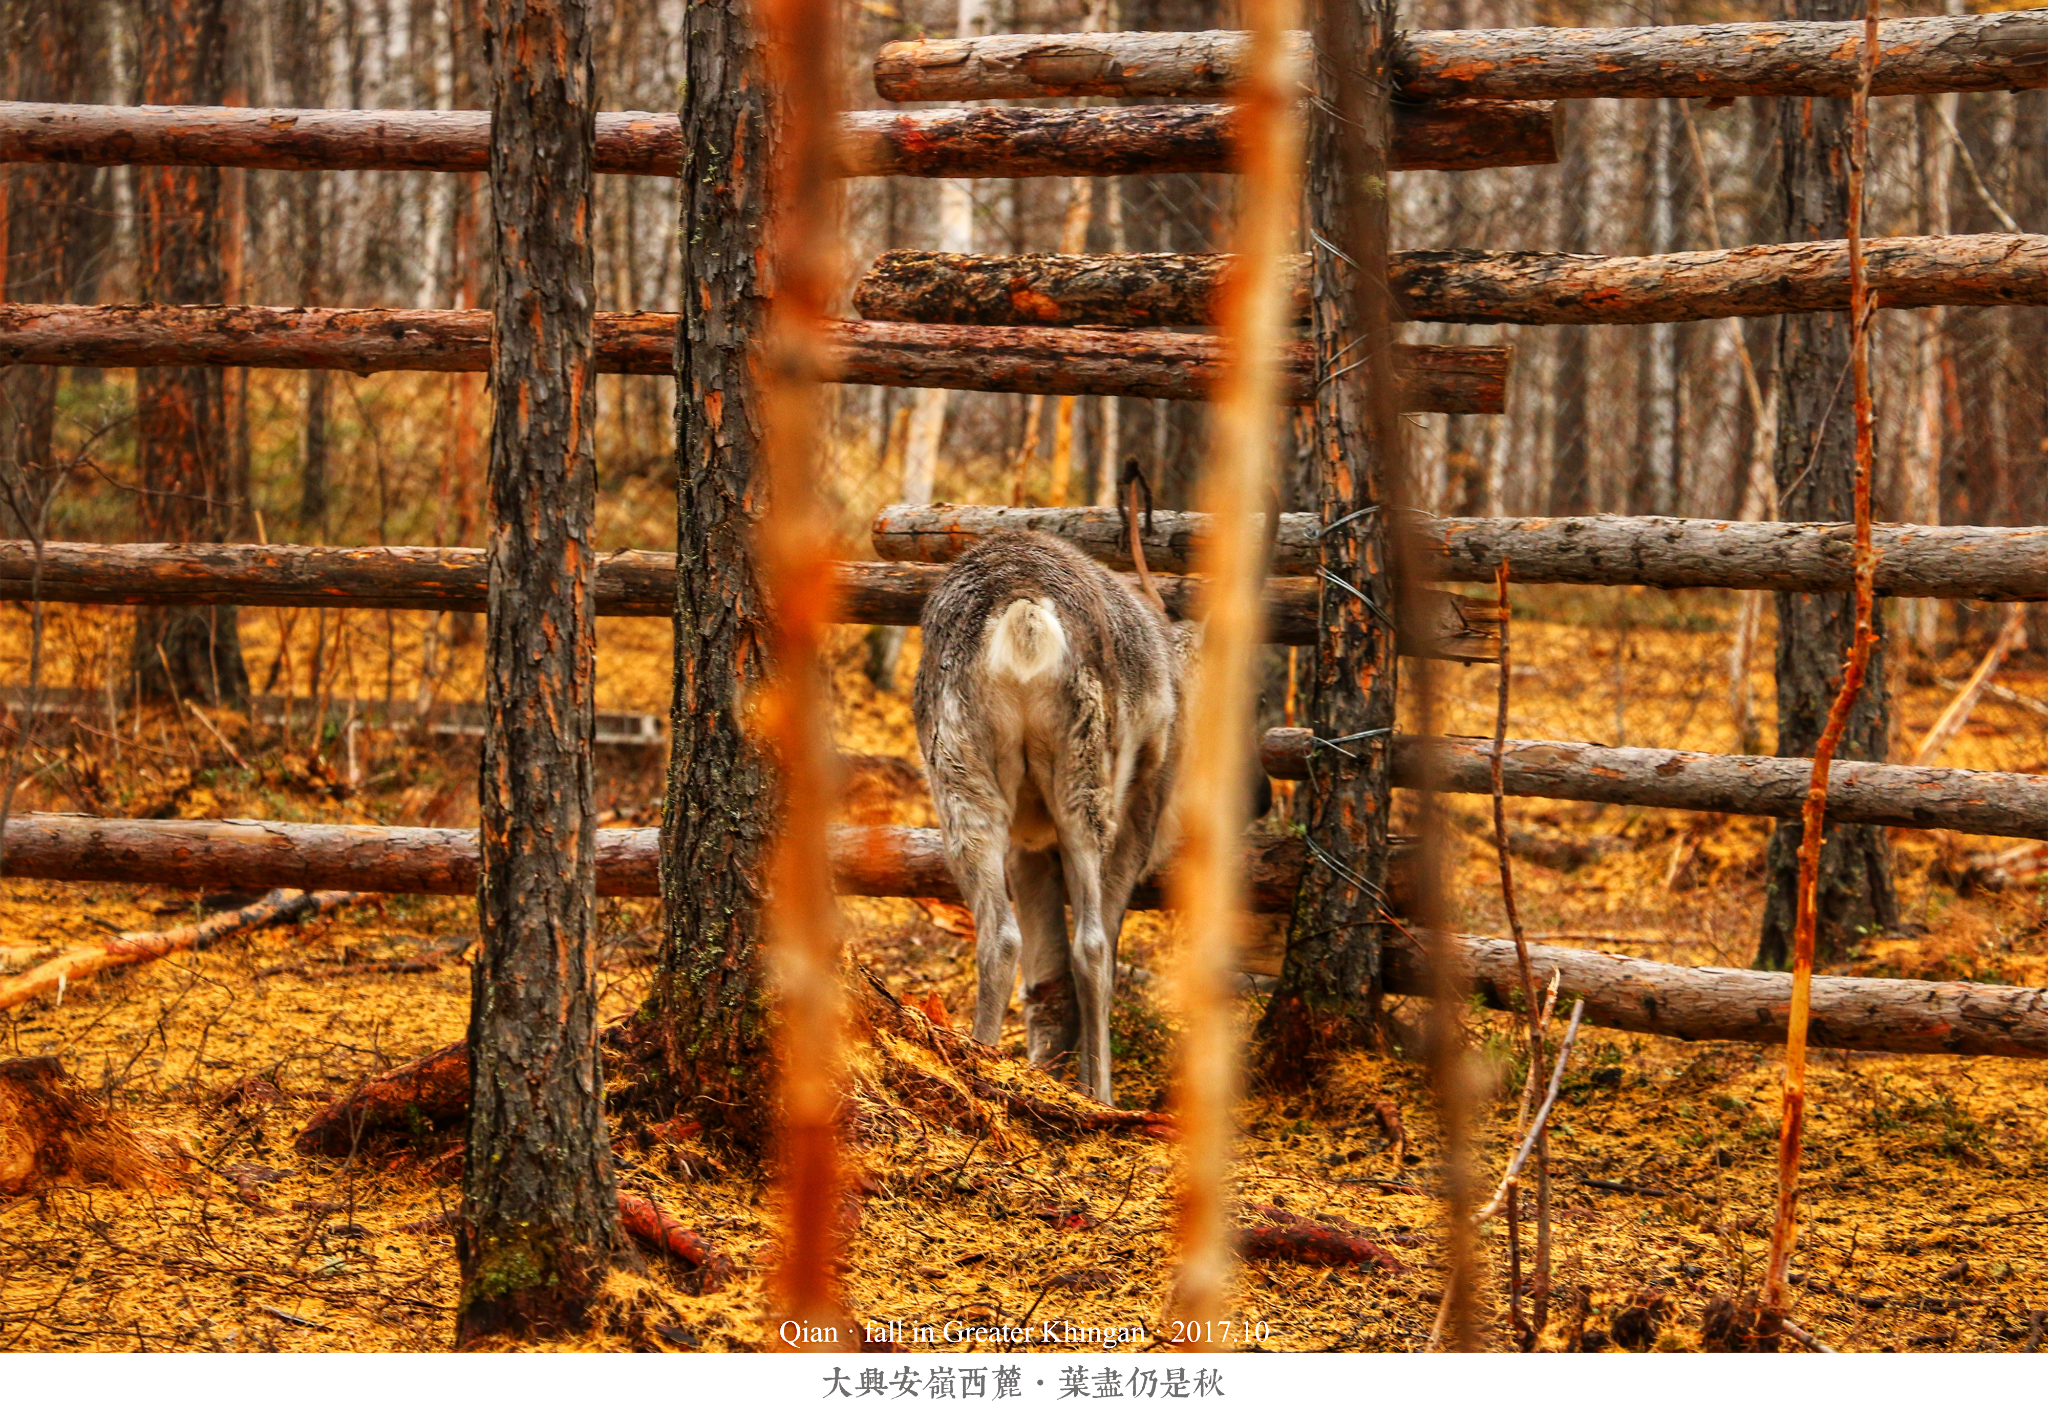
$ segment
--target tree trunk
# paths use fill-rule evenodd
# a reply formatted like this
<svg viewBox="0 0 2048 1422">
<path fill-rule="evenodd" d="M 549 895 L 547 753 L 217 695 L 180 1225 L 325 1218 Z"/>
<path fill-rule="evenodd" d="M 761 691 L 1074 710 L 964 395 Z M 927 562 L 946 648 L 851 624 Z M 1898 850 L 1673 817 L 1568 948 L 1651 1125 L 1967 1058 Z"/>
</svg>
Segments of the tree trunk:
<svg viewBox="0 0 2048 1422">
<path fill-rule="evenodd" d="M 675 349 L 679 483 L 672 748 L 663 826 L 665 937 L 649 1006 L 661 1071 L 651 1084 L 660 1102 L 756 1149 L 766 1143 L 772 1056 L 763 955 L 764 893 L 774 820 L 772 768 L 745 728 L 750 692 L 766 679 L 764 615 L 750 530 L 761 488 L 761 417 L 748 359 L 768 317 L 758 258 L 766 239 L 771 118 L 764 91 L 763 56 L 743 0 L 697 0 L 686 9 L 681 239 L 690 274 Z"/>
<path fill-rule="evenodd" d="M 1390 334 L 1380 279 L 1387 262 L 1386 148 L 1391 119 L 1391 6 L 1318 0 L 1311 10 L 1317 50 L 1345 62 L 1316 64 L 1313 80 L 1320 99 L 1310 106 L 1304 195 L 1307 226 L 1334 239 L 1315 244 L 1310 288 L 1315 368 L 1328 372 L 1315 389 L 1312 460 L 1318 477 L 1320 524 L 1334 534 L 1318 540 L 1321 565 L 1331 576 L 1322 584 L 1316 653 L 1308 678 L 1308 721 L 1326 743 L 1393 726 L 1399 658 L 1383 611 L 1396 606 L 1388 520 L 1372 512 L 1385 500 L 1386 392 L 1368 388 L 1388 363 L 1351 356 L 1360 347 L 1376 352 Z M 1280 980 L 1258 1029 L 1262 1064 L 1275 1081 L 1301 1085 L 1312 1079 L 1334 1051 L 1374 1041 L 1381 979 L 1382 887 L 1389 879 L 1390 746 L 1382 736 L 1346 740 L 1344 752 L 1315 756 L 1302 818 L 1309 855 L 1296 894 Z"/>
<path fill-rule="evenodd" d="M 592 203 L 595 82 L 587 8 L 538 0 L 491 0 L 487 35 L 494 115 L 490 172 L 498 307 L 507 314 L 492 347 L 490 603 L 485 648 L 487 723 L 480 776 L 480 929 L 468 1040 L 474 1079 L 457 1244 L 463 1286 L 456 1328 L 460 1342 L 577 1328 L 606 1270 L 618 1210 L 597 1045 L 595 811 L 591 752 L 595 687 L 592 522 L 595 515 Z"/>
<path fill-rule="evenodd" d="M 1781 396 L 1775 470 L 1781 518 L 1845 523 L 1851 517 L 1854 493 L 1853 410 L 1841 383 L 1850 358 L 1850 322 L 1845 313 L 1786 317 L 1780 324 L 1778 363 Z M 1853 595 L 1845 591 L 1777 595 L 1777 755 L 1809 756 L 1816 747 L 1839 682 L 1855 619 Z M 1779 101 L 1780 176 L 1786 241 L 1833 240 L 1846 231 L 1849 102 L 1829 97 Z M 1897 920 L 1887 837 L 1880 829 L 1838 826 L 1824 838 L 1817 889 L 1817 962 L 1843 962 L 1860 938 Z M 1782 969 L 1790 965 L 1802 827 L 1797 818 L 1780 820 L 1768 847 L 1766 904 L 1756 962 L 1759 968 Z M 1889 748 L 1882 640 L 1851 712 L 1839 754 L 1855 760 L 1883 761 Z M 1838 20 L 1856 12 L 1849 0 L 1796 0 L 1799 19 Z"/>
<path fill-rule="evenodd" d="M 1560 517 L 1594 512 L 1590 472 L 1591 429 L 1588 417 L 1588 364 L 1590 337 L 1584 327 L 1573 325 L 1558 332 L 1556 351 L 1554 450 L 1555 465 L 1548 512 Z M 1564 136 L 1558 187 L 1562 212 L 1557 239 L 1565 251 L 1582 251 L 1589 245 L 1588 210 L 1590 119 L 1585 117 Z"/>
<path fill-rule="evenodd" d="M 139 369 L 136 379 L 140 535 L 147 541 L 218 542 L 232 537 L 240 518 L 230 465 L 223 377 L 219 369 Z M 137 174 L 142 296 L 149 301 L 186 305 L 220 303 L 225 297 L 220 172 L 211 169 L 151 168 Z M 137 614 L 131 660 L 139 694 L 153 698 L 191 698 L 211 704 L 245 702 L 249 690 L 236 616 L 232 609 L 163 608 Z M 149 103 L 219 103 L 225 91 L 228 57 L 227 0 L 162 0 L 141 8 L 142 91 Z"/>
</svg>

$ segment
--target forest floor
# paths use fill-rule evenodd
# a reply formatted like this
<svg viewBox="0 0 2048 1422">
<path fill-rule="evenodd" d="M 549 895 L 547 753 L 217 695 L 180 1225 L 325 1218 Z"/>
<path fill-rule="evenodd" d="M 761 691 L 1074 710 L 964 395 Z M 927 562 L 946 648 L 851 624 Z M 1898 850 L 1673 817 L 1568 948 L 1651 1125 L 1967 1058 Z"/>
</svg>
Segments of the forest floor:
<svg viewBox="0 0 2048 1422">
<path fill-rule="evenodd" d="M 459 1132 L 394 1156 L 340 1160 L 295 1155 L 291 1138 L 314 1110 L 364 1076 L 461 1038 L 467 1024 L 473 903 L 395 896 L 87 983 L 0 1017 L 0 1057 L 57 1054 L 75 1081 L 187 1157 L 168 1189 L 74 1185 L 0 1202 L 0 1349 L 433 1350 L 450 1346 L 458 1274 L 442 1216 L 459 1197 Z M 1811 1080 L 1795 1317 L 1840 1350 L 2014 1350 L 2039 1344 L 2048 1290 L 2048 1063 L 1821 1052 Z M 1545 1345 L 1697 1349 L 1705 1303 L 1759 1282 L 1773 1205 L 1779 1050 L 1584 1031 L 1555 1120 L 1556 1289 Z M 866 1197 L 844 1284 L 855 1317 L 905 1326 L 1030 1322 L 1035 1348 L 1048 1322 L 1126 1332 L 1125 1350 L 1167 1348 L 1175 1145 L 1149 1136 L 990 1137 L 933 1119 L 857 1148 Z M 475 743 L 374 728 L 334 737 L 350 708 L 413 695 L 424 617 L 359 613 L 330 669 L 355 679 L 327 697 L 325 747 L 310 747 L 305 705 L 286 728 L 214 717 L 240 764 L 191 717 L 76 714 L 80 724 L 27 763 L 18 806 L 105 814 L 473 824 Z M 1271 1350 L 1413 1350 L 1429 1336 L 1444 1276 L 1437 1131 L 1421 1067 L 1404 1059 L 1348 1057 L 1311 1099 L 1252 1092 L 1239 1113 L 1237 1199 L 1345 1222 L 1390 1251 L 1401 1270 L 1248 1262 L 1236 1277 L 1238 1317 Z M 1756 937 L 1767 824 L 1750 820 L 1511 800 L 1521 904 L 1532 937 L 1688 963 L 1747 964 Z M 1727 598 L 1591 590 L 1531 597 L 1519 610 L 1512 734 L 1729 751 Z M 564 1346 L 766 1347 L 762 1271 L 774 1235 L 773 1192 L 745 1163 L 621 1130 L 620 1182 L 716 1240 L 743 1268 L 723 1290 L 691 1297 L 660 1262 L 618 1288 L 625 1305 L 660 1312 L 658 1331 L 602 1332 Z M 1991 842 L 1899 831 L 1894 835 L 1905 936 L 1861 944 L 1846 973 L 2048 985 L 2048 895 L 2033 887 L 1961 896 L 1936 870 Z M 0 936 L 14 966 L 122 929 L 172 927 L 209 911 L 189 890 L 11 881 L 0 887 Z M 959 912 L 905 901 L 844 900 L 849 951 L 900 995 L 959 1018 L 972 1001 L 972 963 Z M 871 687 L 852 631 L 837 646 L 841 745 L 854 754 L 847 819 L 929 824 L 905 695 Z M 1115 1024 L 1120 1105 L 1161 1104 L 1173 1061 L 1171 922 L 1145 913 L 1126 930 Z M 601 628 L 600 707 L 660 712 L 668 703 L 666 626 L 612 619 Z M 602 909 L 602 1013 L 612 1020 L 642 1000 L 659 935 L 656 903 L 614 899 Z M 1502 932 L 1497 876 L 1482 800 L 1452 803 L 1451 908 L 1461 929 Z M 2030 771 L 2048 767 L 2048 718 L 1987 699 L 1943 763 Z M 1481 1176 L 1502 1170 L 1521 1069 L 1510 1018 L 1475 1010 L 1466 1031 L 1492 1093 L 1482 1115 Z M 69 610 L 52 615 L 49 684 L 95 687 L 126 645 L 119 614 Z M 657 823 L 663 753 L 623 746 L 601 752 L 598 799 L 617 825 Z M 1959 650 L 1939 665 L 1893 670 L 1896 745 L 1917 741 L 1973 660 Z M 1496 668 L 1474 666 L 1442 677 L 1446 731 L 1490 735 Z M 248 612 L 243 629 L 259 690 L 291 615 Z M 1500 1306 L 1507 1240 L 1498 1221 L 1483 1230 L 1490 1307 Z M 1375 1112 L 1392 1101 L 1407 1126 L 1406 1153 L 1391 1159 Z M 2048 672 L 2030 664 L 2000 675 L 2013 690 L 2048 699 Z M 437 695 L 460 701 L 478 651 L 469 643 Z M 1752 677 L 1766 726 L 1770 702 L 1768 620 Z M 425 973 L 377 969 L 456 948 Z M 310 613 L 292 631 L 303 682 Z"/>
</svg>

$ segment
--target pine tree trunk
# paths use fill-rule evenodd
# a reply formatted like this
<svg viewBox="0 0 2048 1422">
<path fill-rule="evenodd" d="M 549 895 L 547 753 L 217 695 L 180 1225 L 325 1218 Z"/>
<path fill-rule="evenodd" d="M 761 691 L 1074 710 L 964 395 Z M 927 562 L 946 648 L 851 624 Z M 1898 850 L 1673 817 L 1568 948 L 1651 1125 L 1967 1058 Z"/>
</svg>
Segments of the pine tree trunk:
<svg viewBox="0 0 2048 1422">
<path fill-rule="evenodd" d="M 764 892 L 774 815 L 772 768 L 745 731 L 748 693 L 765 679 L 764 616 L 750 531 L 759 490 L 760 413 L 747 359 L 768 313 L 758 260 L 766 236 L 771 118 L 764 94 L 760 45 L 743 0 L 693 0 L 686 13 L 681 238 L 690 268 L 677 343 L 678 547 L 672 747 L 663 835 L 667 934 L 649 1007 L 662 1065 L 652 1084 L 658 1101 L 752 1146 L 766 1141 L 772 1059 L 762 952 Z"/>
<path fill-rule="evenodd" d="M 1778 353 L 1780 400 L 1776 469 L 1780 519 L 1847 523 L 1854 512 L 1853 408 L 1843 384 L 1850 357 L 1850 322 L 1846 312 L 1782 317 Z M 1852 593 L 1778 594 L 1776 669 L 1779 756 L 1810 756 L 1825 724 L 1855 623 Z M 1846 233 L 1849 100 L 1829 98 L 1779 100 L 1784 240 L 1839 239 Z M 1840 963 L 1863 935 L 1897 920 L 1887 835 L 1875 827 L 1830 825 L 1825 833 L 1817 889 L 1817 960 Z M 1760 969 L 1789 967 L 1802 828 L 1797 820 L 1779 821 L 1767 850 L 1767 898 L 1756 964 Z M 1838 752 L 1845 760 L 1886 760 L 1888 735 L 1883 646 L 1880 639 Z M 1861 13 L 1852 0 L 1797 0 L 1795 19 L 1848 20 Z"/>
<path fill-rule="evenodd" d="M 1384 498 L 1379 452 L 1392 405 L 1371 388 L 1366 367 L 1347 352 L 1384 348 L 1387 326 L 1382 282 L 1387 258 L 1386 145 L 1390 124 L 1391 5 L 1322 0 L 1314 9 L 1316 44 L 1321 55 L 1358 56 L 1357 63 L 1318 66 L 1314 82 L 1325 101 L 1310 104 L 1305 205 L 1311 230 L 1333 235 L 1353 256 L 1340 259 L 1329 242 L 1314 244 L 1311 292 L 1312 337 L 1319 371 L 1351 366 L 1349 375 L 1317 383 L 1312 450 L 1320 488 L 1321 560 L 1338 581 L 1324 581 L 1315 655 L 1307 673 L 1308 721 L 1325 742 L 1393 726 L 1397 665 L 1394 640 L 1380 611 L 1395 606 L 1386 521 L 1365 512 Z M 1380 983 L 1382 891 L 1387 881 L 1391 767 L 1390 737 L 1381 735 L 1312 756 L 1303 818 L 1309 853 L 1296 896 L 1281 977 L 1259 1028 L 1265 1071 L 1277 1083 L 1304 1084 L 1335 1050 L 1372 1042 Z M 1385 374 L 1386 362 L 1375 359 L 1370 374 Z M 1343 585 L 1363 591 L 1371 606 Z"/>
<path fill-rule="evenodd" d="M 233 538 L 237 517 L 221 369 L 138 369 L 136 376 L 140 536 L 146 542 L 217 542 Z M 217 304 L 225 299 L 220 171 L 211 169 L 158 167 L 139 170 L 136 181 L 141 256 L 140 293 L 144 301 L 181 305 Z M 245 702 L 249 690 L 235 610 L 228 608 L 167 608 L 138 612 L 131 656 L 139 693 L 148 698 L 192 698 L 212 704 Z M 141 7 L 142 97 L 149 104 L 219 104 L 224 97 L 228 62 L 227 0 L 161 0 Z"/>
<path fill-rule="evenodd" d="M 469 1035 L 473 1088 L 457 1249 L 461 1267 L 460 1342 L 576 1327 L 604 1274 L 616 1221 L 616 1192 L 599 1066 L 595 942 L 596 846 L 591 740 L 594 728 L 595 361 L 591 325 L 595 302 L 590 225 L 595 100 L 589 13 L 582 3 L 492 0 L 488 36 L 494 119 L 489 179 L 498 238 L 495 272 L 500 316 L 492 358 L 491 529 L 485 660 L 487 723 L 480 778 L 480 949 L 474 974 Z"/>
</svg>

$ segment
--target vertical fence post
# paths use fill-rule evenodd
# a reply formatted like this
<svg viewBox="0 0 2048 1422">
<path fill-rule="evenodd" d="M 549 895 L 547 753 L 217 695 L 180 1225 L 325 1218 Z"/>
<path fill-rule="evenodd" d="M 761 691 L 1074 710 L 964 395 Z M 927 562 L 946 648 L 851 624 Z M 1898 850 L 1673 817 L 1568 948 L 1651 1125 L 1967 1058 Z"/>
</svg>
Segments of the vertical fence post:
<svg viewBox="0 0 2048 1422">
<path fill-rule="evenodd" d="M 1253 733 L 1254 666 L 1261 642 L 1265 536 L 1258 519 L 1276 475 L 1283 408 L 1280 354 L 1291 320 L 1287 259 L 1293 247 L 1301 142 L 1295 117 L 1298 82 L 1287 44 L 1296 9 L 1292 0 L 1253 0 L 1243 11 L 1253 33 L 1246 77 L 1235 97 L 1242 171 L 1232 273 L 1221 310 L 1227 363 L 1215 397 L 1201 498 L 1214 532 L 1199 558 L 1205 575 L 1204 639 L 1184 753 L 1184 843 L 1174 895 L 1187 931 L 1177 1109 L 1185 1146 L 1180 1217 L 1181 1257 L 1175 1316 L 1193 1326 L 1185 1339 L 1191 1348 L 1222 1346 L 1230 1259 L 1225 1182 L 1238 1077 L 1231 976 L 1248 900 L 1240 841 L 1256 764 Z"/>
<path fill-rule="evenodd" d="M 592 46 L 586 0 L 492 0 L 488 33 L 493 115 L 489 177 L 497 232 L 485 677 L 487 719 L 479 786 L 482 872 L 478 898 L 482 941 L 474 974 L 469 1040 L 473 1082 L 458 1249 L 462 1278 L 458 1339 L 576 1325 L 604 1274 L 617 1208 L 598 1059 L 595 965 L 595 822 L 591 754 L 594 713 L 594 303 L 590 216 L 595 124 Z"/>
<path fill-rule="evenodd" d="M 764 348 L 757 357 L 768 481 L 768 509 L 754 527 L 769 607 L 772 678 L 761 723 L 780 770 L 782 819 L 770 876 L 769 939 L 774 965 L 780 1040 L 780 1182 L 786 1216 L 777 1304 L 780 1343 L 801 1348 L 842 1350 L 852 1339 L 836 1294 L 840 1191 L 838 1128 L 842 1097 L 840 949 L 826 835 L 835 789 L 827 690 L 819 666 L 823 632 L 834 617 L 836 594 L 832 565 L 818 554 L 831 543 L 831 530 L 818 489 L 819 385 L 830 369 L 822 329 L 837 278 L 835 242 L 837 46 L 834 0 L 763 0 L 757 11 L 764 25 L 771 98 L 781 124 L 774 155 L 770 252 L 775 288 Z"/>
</svg>

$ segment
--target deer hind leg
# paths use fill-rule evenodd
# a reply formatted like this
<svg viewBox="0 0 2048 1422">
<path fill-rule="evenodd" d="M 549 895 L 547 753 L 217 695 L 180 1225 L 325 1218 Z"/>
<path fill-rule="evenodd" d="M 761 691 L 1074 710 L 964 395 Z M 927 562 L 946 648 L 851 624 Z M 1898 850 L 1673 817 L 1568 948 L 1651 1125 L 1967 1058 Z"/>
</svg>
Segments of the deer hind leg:
<svg viewBox="0 0 2048 1422">
<path fill-rule="evenodd" d="M 1053 814 L 1059 825 L 1060 859 L 1067 898 L 1072 910 L 1072 930 L 1069 960 L 1077 1017 L 1077 1076 L 1080 1089 L 1106 1103 L 1112 1099 L 1109 1047 L 1109 1015 L 1114 983 L 1114 944 L 1106 929 L 1103 896 L 1104 837 L 1099 814 L 1092 812 L 1096 795 L 1062 793 Z"/>
<path fill-rule="evenodd" d="M 1079 1029 L 1075 991 L 1069 960 L 1065 894 L 1058 851 L 1013 850 L 1009 860 L 1010 881 L 1022 934 L 1024 1013 L 1030 1062 L 1056 1075 L 1071 1063 Z"/>
<path fill-rule="evenodd" d="M 997 1045 L 1015 982 L 1022 942 L 1019 924 L 1011 909 L 1005 869 L 1006 832 L 985 822 L 965 828 L 965 833 L 949 834 L 948 858 L 976 923 L 976 962 L 977 990 L 973 1029 L 976 1040 L 988 1045 Z M 962 829 L 957 819 L 949 829 Z"/>
</svg>

